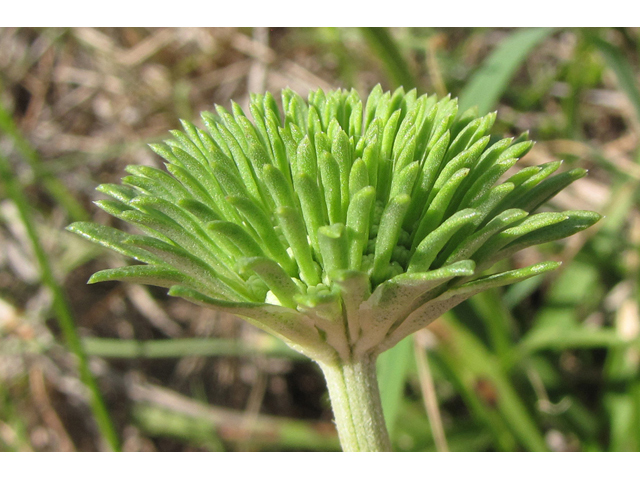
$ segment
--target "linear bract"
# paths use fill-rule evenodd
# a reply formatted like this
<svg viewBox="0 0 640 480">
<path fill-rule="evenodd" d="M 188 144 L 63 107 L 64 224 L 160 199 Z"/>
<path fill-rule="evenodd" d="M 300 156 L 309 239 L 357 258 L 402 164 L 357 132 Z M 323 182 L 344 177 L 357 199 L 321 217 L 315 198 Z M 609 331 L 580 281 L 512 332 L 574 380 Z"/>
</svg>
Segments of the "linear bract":
<svg viewBox="0 0 640 480">
<path fill-rule="evenodd" d="M 151 148 L 166 160 L 166 172 L 148 167 L 130 167 L 122 185 L 101 185 L 99 190 L 113 198 L 95 203 L 105 211 L 140 228 L 140 235 L 83 222 L 71 224 L 70 230 L 143 263 L 96 273 L 89 282 L 116 280 L 169 287 L 169 294 L 238 316 L 286 341 L 290 346 L 317 362 L 325 374 L 343 450 L 374 451 L 390 449 L 379 397 L 375 368 L 376 356 L 474 294 L 493 287 L 507 285 L 556 268 L 557 262 L 544 262 L 518 270 L 484 275 L 483 271 L 522 248 L 569 236 L 594 224 L 601 216 L 587 211 L 533 213 L 541 204 L 587 172 L 577 169 L 551 176 L 558 164 L 525 169 L 499 184 L 501 177 L 534 145 L 524 137 L 490 142 L 495 113 L 478 119 L 473 110 L 458 114 L 457 100 L 397 91 L 384 93 L 378 85 L 363 103 L 356 91 L 312 91 L 306 101 L 291 90 L 282 91 L 282 111 L 271 94 L 251 95 L 250 118 L 234 103 L 231 113 L 221 107 L 202 115 L 204 129 L 183 121 L 184 132 L 172 132 L 174 138 Z"/>
</svg>

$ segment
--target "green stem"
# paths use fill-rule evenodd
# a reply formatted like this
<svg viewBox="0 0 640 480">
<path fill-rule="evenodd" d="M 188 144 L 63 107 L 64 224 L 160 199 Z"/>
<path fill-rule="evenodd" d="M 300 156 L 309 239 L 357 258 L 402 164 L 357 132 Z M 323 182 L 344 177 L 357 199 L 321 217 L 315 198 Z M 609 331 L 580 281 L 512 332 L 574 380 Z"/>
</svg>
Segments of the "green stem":
<svg viewBox="0 0 640 480">
<path fill-rule="evenodd" d="M 383 415 L 376 373 L 376 357 L 367 356 L 363 358 L 329 364 L 320 364 L 326 380 L 340 440 L 343 450 L 355 452 L 360 451 L 391 451 L 391 446 Z"/>
</svg>

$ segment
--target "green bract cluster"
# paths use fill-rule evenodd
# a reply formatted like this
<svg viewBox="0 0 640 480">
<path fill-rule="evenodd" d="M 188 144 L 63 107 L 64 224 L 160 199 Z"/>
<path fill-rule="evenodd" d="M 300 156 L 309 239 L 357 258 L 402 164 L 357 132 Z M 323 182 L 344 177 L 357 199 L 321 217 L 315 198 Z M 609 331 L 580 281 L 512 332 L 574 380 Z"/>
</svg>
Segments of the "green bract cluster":
<svg viewBox="0 0 640 480">
<path fill-rule="evenodd" d="M 554 175 L 560 161 L 525 168 L 497 183 L 533 145 L 525 138 L 496 140 L 489 135 L 496 113 L 479 118 L 473 109 L 459 115 L 456 99 L 417 95 L 415 90 L 384 92 L 378 85 L 364 103 L 355 91 L 310 92 L 308 102 L 290 90 L 282 91 L 282 112 L 271 94 L 251 96 L 251 121 L 235 102 L 230 112 L 221 107 L 202 114 L 204 130 L 182 121 L 184 131 L 172 131 L 174 138 L 151 148 L 166 160 L 166 171 L 144 166 L 129 166 L 121 185 L 102 185 L 97 189 L 113 198 L 96 202 L 102 210 L 141 229 L 143 236 L 91 223 L 74 223 L 69 229 L 142 263 L 97 273 L 89 281 L 119 280 L 170 287 L 170 294 L 238 315 L 286 340 L 295 348 L 321 362 L 378 354 L 481 290 L 512 283 L 557 267 L 557 262 L 544 262 L 527 268 L 485 276 L 481 273 L 502 259 L 525 247 L 566 237 L 595 223 L 600 215 L 584 211 L 530 213 L 586 172 L 580 168 Z"/>
</svg>

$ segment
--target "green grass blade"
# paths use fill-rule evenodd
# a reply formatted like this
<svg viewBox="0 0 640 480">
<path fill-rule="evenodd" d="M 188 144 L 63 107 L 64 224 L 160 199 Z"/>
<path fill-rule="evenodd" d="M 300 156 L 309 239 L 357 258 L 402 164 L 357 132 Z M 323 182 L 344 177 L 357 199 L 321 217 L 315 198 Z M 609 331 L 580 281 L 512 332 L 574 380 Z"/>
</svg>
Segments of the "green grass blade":
<svg viewBox="0 0 640 480">
<path fill-rule="evenodd" d="M 601 53 L 609 67 L 615 74 L 621 89 L 628 97 L 634 107 L 639 120 L 640 120 L 640 90 L 638 87 L 637 77 L 632 68 L 628 60 L 620 50 L 610 43 L 600 38 L 594 37 L 591 40 L 596 47 Z"/>
<path fill-rule="evenodd" d="M 80 377 L 89 391 L 91 408 L 101 434 L 111 449 L 117 452 L 120 448 L 119 439 L 95 379 L 89 367 L 87 356 L 83 349 L 71 310 L 60 285 L 57 281 L 46 253 L 41 243 L 31 217 L 29 201 L 12 171 L 9 162 L 4 156 L 0 155 L 0 177 L 10 198 L 12 199 L 18 210 L 25 229 L 30 240 L 40 269 L 42 282 L 51 292 L 53 299 L 53 308 L 64 337 L 71 352 L 77 357 Z"/>
<path fill-rule="evenodd" d="M 471 80 L 459 95 L 460 103 L 460 111 L 464 111 L 477 104 L 480 114 L 486 114 L 494 108 L 506 89 L 510 80 L 530 52 L 536 45 L 553 32 L 554 28 L 534 28 L 530 29 L 519 29 L 501 43 L 473 76 Z"/>
<path fill-rule="evenodd" d="M 219 338 L 191 338 L 141 341 L 106 338 L 89 337 L 82 340 L 82 344 L 87 355 L 92 355 L 105 358 L 124 359 L 132 359 L 145 358 L 149 359 L 178 358 L 193 356 L 213 357 L 222 356 L 236 356 L 240 357 L 262 355 L 277 357 L 282 357 L 307 361 L 306 357 L 287 346 L 284 342 L 270 335 L 264 334 L 259 337 L 259 341 L 249 342 L 242 340 Z"/>
<path fill-rule="evenodd" d="M 212 407 L 198 401 L 168 392 L 162 392 L 157 401 L 137 401 L 133 408 L 132 414 L 135 421 L 143 431 L 152 436 L 170 437 L 194 443 L 199 446 L 214 450 L 221 449 L 220 440 L 241 449 L 248 438 L 253 449 L 258 447 L 262 450 L 286 450 L 337 451 L 340 447 L 338 437 L 328 422 L 315 422 L 261 415 L 247 425 L 245 412 L 219 407 Z"/>
<path fill-rule="evenodd" d="M 475 384 L 479 381 L 487 382 L 495 393 L 495 406 L 511 432 L 526 449 L 532 451 L 544 451 L 548 449 L 545 440 L 534 419 L 501 366 L 498 357 L 489 352 L 479 339 L 459 323 L 451 312 L 444 315 L 447 317 L 446 326 L 447 339 L 439 350 L 451 362 L 455 362 L 456 368 L 466 376 L 475 379 Z M 479 391 L 473 390 L 474 402 L 482 406 L 486 406 L 486 400 L 479 398 Z"/>
<path fill-rule="evenodd" d="M 75 221 L 89 220 L 89 216 L 80 202 L 75 198 L 61 181 L 48 172 L 47 168 L 43 168 L 43 164 L 39 155 L 19 130 L 12 117 L 5 109 L 0 101 L 0 131 L 5 133 L 13 142 L 17 150 L 20 154 L 29 164 L 35 177 L 39 179 L 44 187 L 56 202 L 65 209 L 70 218 Z"/>
<path fill-rule="evenodd" d="M 362 27 L 360 30 L 369 46 L 372 50 L 383 62 L 389 76 L 394 83 L 395 87 L 403 87 L 408 91 L 416 86 L 416 82 L 412 73 L 408 65 L 402 55 L 396 43 L 387 28 L 381 27 Z"/>
<path fill-rule="evenodd" d="M 413 338 L 410 336 L 402 340 L 393 348 L 382 353 L 377 361 L 378 380 L 383 410 L 388 431 L 392 437 L 394 432 L 397 419 L 400 413 L 400 408 L 403 401 L 405 385 L 411 365 L 413 361 Z"/>
</svg>

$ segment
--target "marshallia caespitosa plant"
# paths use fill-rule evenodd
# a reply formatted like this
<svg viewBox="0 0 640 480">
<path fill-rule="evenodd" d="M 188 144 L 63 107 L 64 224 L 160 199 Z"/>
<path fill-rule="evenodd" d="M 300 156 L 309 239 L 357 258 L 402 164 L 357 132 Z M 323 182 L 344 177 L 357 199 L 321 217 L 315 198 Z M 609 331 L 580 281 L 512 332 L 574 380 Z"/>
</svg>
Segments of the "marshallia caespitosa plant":
<svg viewBox="0 0 640 480">
<path fill-rule="evenodd" d="M 282 110 L 271 94 L 251 96 L 250 119 L 235 102 L 230 112 L 221 107 L 202 114 L 204 129 L 183 121 L 183 131 L 172 131 L 173 139 L 150 147 L 165 160 L 166 171 L 145 166 L 129 166 L 121 184 L 101 185 L 98 190 L 112 198 L 95 203 L 110 214 L 137 227 L 139 234 L 79 221 L 68 229 L 134 259 L 138 263 L 93 274 L 89 283 L 116 280 L 167 287 L 171 295 L 238 316 L 280 338 L 318 363 L 326 379 L 341 443 L 347 451 L 375 451 L 391 449 L 380 402 L 375 366 L 377 356 L 469 297 L 489 288 L 507 285 L 554 269 L 560 264 L 549 261 L 503 273 L 484 274 L 490 267 L 523 248 L 567 237 L 594 224 L 601 216 L 589 211 L 534 212 L 550 198 L 587 172 L 580 168 L 553 175 L 561 162 L 526 167 L 509 176 L 508 172 L 533 145 L 526 138 L 494 140 L 489 134 L 496 113 L 480 117 L 472 110 L 459 114 L 456 99 L 416 94 L 399 89 L 390 94 L 377 85 L 364 102 L 355 91 L 311 91 L 307 101 L 289 89 L 282 92 Z"/>
</svg>

